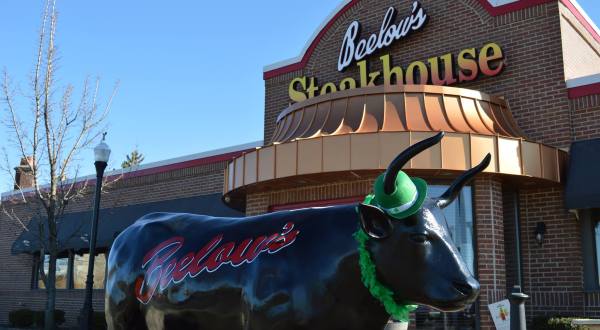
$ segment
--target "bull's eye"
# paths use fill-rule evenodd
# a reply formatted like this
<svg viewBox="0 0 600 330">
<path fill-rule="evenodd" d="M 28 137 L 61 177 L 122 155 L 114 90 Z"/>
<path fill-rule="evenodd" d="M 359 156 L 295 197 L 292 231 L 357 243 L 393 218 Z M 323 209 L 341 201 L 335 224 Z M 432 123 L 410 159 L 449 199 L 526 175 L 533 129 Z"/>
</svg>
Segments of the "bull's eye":
<svg viewBox="0 0 600 330">
<path fill-rule="evenodd" d="M 425 243 L 429 241 L 429 236 L 425 233 L 416 233 L 410 235 L 410 239 L 415 242 L 420 244 Z"/>
</svg>

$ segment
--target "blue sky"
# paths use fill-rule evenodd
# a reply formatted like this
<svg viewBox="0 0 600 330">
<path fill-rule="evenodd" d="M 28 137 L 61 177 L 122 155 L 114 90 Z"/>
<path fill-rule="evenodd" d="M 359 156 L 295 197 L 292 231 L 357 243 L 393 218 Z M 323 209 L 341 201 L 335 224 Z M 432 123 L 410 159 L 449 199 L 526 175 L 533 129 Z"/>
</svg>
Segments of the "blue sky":
<svg viewBox="0 0 600 330">
<path fill-rule="evenodd" d="M 108 94 L 117 80 L 121 82 L 108 120 L 109 130 L 107 140 L 113 151 L 110 167 L 118 167 L 127 153 L 136 147 L 146 156 L 145 163 L 262 139 L 264 102 L 262 66 L 298 55 L 308 39 L 326 16 L 336 7 L 340 0 L 279 1 L 275 0 L 247 1 L 173 1 L 169 2 L 153 0 L 141 1 L 58 1 L 59 16 L 57 37 L 60 59 L 57 83 L 80 85 L 86 76 L 99 76 L 104 95 Z M 3 1 L 0 7 L 0 68 L 6 68 L 16 83 L 26 92 L 35 57 L 36 41 L 43 1 Z M 600 22 L 600 5 L 597 0 L 579 0 L 580 4 L 595 22 Z M 92 153 L 89 149 L 80 160 L 85 174 L 93 174 Z M 0 192 L 12 189 L 8 178 L 3 172 L 0 176 Z M 0 127 L 0 141 L 6 141 L 7 128 Z"/>
</svg>

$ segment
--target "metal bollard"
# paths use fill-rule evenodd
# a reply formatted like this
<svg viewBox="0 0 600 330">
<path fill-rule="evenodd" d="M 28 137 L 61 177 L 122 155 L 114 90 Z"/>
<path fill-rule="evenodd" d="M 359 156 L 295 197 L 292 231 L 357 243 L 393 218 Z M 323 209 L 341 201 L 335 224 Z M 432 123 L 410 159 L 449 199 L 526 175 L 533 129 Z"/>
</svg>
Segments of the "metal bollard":
<svg viewBox="0 0 600 330">
<path fill-rule="evenodd" d="M 525 303 L 529 296 L 523 293 L 520 286 L 515 285 L 509 297 L 510 305 L 511 305 L 510 312 L 510 330 L 526 330 L 527 328 L 526 324 Z"/>
</svg>

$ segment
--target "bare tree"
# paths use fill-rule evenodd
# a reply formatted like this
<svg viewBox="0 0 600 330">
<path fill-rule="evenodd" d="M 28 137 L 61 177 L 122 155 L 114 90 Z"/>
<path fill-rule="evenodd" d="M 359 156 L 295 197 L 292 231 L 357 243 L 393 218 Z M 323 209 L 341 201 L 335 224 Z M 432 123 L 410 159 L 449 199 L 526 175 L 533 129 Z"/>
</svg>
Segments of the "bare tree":
<svg viewBox="0 0 600 330">
<path fill-rule="evenodd" d="M 41 245 L 40 276 L 46 288 L 47 298 L 45 317 L 45 329 L 53 329 L 55 325 L 54 315 L 56 294 L 56 261 L 61 248 L 58 238 L 58 221 L 63 215 L 67 206 L 74 200 L 82 197 L 88 193 L 87 182 L 78 180 L 79 168 L 79 152 L 87 148 L 100 136 L 116 87 L 103 106 L 99 105 L 99 81 L 91 82 L 86 78 L 81 87 L 81 94 L 75 106 L 73 102 L 74 87 L 70 85 L 62 87 L 56 85 L 56 72 L 57 52 L 55 44 L 57 17 L 55 0 L 47 0 L 43 12 L 37 44 L 36 59 L 28 93 L 23 93 L 11 83 L 8 73 L 4 70 L 1 85 L 1 94 L 5 107 L 5 123 L 10 133 L 9 139 L 17 154 L 26 161 L 25 165 L 33 180 L 31 188 L 25 189 L 17 185 L 19 204 L 28 204 L 39 210 L 41 218 L 39 232 Z M 26 224 L 5 201 L 1 206 L 6 217 L 28 231 Z M 4 170 L 13 174 L 6 148 Z M 44 255 L 49 255 L 48 272 L 44 273 Z"/>
</svg>

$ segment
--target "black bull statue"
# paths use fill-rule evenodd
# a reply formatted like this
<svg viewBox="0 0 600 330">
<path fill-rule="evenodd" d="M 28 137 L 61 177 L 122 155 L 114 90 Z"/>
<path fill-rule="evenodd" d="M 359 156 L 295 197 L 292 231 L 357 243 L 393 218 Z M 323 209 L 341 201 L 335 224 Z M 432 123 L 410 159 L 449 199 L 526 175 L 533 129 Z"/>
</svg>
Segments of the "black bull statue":
<svg viewBox="0 0 600 330">
<path fill-rule="evenodd" d="M 245 218 L 218 218 L 200 215 L 156 213 L 143 217 L 119 235 L 110 252 L 106 290 L 106 316 L 109 329 L 209 329 L 213 330 L 338 329 L 383 329 L 389 317 L 382 305 L 372 296 L 362 282 L 354 233 L 361 227 L 369 236 L 367 246 L 376 267 L 378 280 L 393 291 L 394 299 L 427 305 L 443 311 L 458 311 L 476 300 L 480 285 L 467 268 L 451 238 L 441 210 L 455 199 L 462 187 L 489 164 L 489 154 L 479 165 L 465 172 L 438 198 L 428 198 L 418 212 L 406 219 L 393 220 L 378 207 L 362 204 L 286 211 Z M 386 172 L 386 191 L 394 186 L 388 183 L 412 157 L 441 140 L 441 133 L 407 149 L 394 160 Z"/>
</svg>

